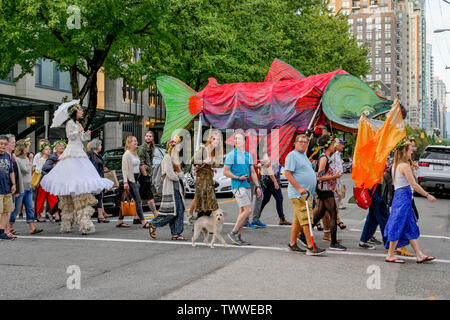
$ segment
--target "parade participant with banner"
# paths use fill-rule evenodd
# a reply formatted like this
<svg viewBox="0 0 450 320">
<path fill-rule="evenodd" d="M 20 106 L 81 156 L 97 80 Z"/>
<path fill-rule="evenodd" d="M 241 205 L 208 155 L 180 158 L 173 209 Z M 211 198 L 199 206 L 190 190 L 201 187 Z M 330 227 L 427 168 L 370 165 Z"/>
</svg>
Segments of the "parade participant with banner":
<svg viewBox="0 0 450 320">
<path fill-rule="evenodd" d="M 436 198 L 424 190 L 415 180 L 410 162 L 413 151 L 412 143 L 408 139 L 404 139 L 395 147 L 394 161 L 392 172 L 394 182 L 395 192 L 392 204 L 392 210 L 385 228 L 384 235 L 386 239 L 385 246 L 389 251 L 385 259 L 386 262 L 399 263 L 405 263 L 405 261 L 395 257 L 395 249 L 410 244 L 415 252 L 417 258 L 416 263 L 422 263 L 434 260 L 434 257 L 424 255 L 419 246 L 418 241 L 420 233 L 412 205 L 412 189 L 426 198 L 430 202 L 435 202 Z"/>
</svg>

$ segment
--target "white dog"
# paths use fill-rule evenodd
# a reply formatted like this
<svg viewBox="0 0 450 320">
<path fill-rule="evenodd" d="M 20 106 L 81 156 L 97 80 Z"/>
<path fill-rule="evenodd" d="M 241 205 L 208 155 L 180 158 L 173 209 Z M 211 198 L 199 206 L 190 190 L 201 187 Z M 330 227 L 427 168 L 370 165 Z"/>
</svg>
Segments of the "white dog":
<svg viewBox="0 0 450 320">
<path fill-rule="evenodd" d="M 194 225 L 194 233 L 192 237 L 192 246 L 195 247 L 195 240 L 199 237 L 200 233 L 203 233 L 204 239 L 204 243 L 207 244 L 208 242 L 209 232 L 213 233 L 212 240 L 209 247 L 214 248 L 214 243 L 216 238 L 220 240 L 225 247 L 227 247 L 227 244 L 224 239 L 220 234 L 223 226 L 224 220 L 226 213 L 221 210 L 222 209 L 218 209 L 212 212 L 211 216 L 203 216 L 197 219 Z"/>
</svg>

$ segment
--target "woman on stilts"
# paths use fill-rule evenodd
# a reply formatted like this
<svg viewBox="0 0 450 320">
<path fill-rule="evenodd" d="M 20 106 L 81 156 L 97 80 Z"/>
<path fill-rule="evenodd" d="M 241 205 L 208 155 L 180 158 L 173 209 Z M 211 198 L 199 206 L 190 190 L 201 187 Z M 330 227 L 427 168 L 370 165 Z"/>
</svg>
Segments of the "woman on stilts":
<svg viewBox="0 0 450 320">
<path fill-rule="evenodd" d="M 44 190 L 59 197 L 59 208 L 61 211 L 61 232 L 71 232 L 73 223 L 76 221 L 83 235 L 95 232 L 95 227 L 91 221 L 91 217 L 94 212 L 93 205 L 97 205 L 97 201 L 92 193 L 97 194 L 101 192 L 105 189 L 109 189 L 113 187 L 113 182 L 105 178 L 101 178 L 85 152 L 83 142 L 89 140 L 91 133 L 89 130 L 85 132 L 79 121 L 83 116 L 83 111 L 80 105 L 72 103 L 63 103 L 55 113 L 52 125 L 52 127 L 57 127 L 66 122 L 66 134 L 69 142 L 67 146 L 53 170 L 43 177 L 41 185 Z"/>
</svg>

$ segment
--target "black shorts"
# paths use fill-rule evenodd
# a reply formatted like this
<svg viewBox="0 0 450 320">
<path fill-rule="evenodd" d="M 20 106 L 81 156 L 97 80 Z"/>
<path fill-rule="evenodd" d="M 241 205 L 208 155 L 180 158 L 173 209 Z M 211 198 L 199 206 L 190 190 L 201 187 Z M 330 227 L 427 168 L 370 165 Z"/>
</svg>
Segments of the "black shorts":
<svg viewBox="0 0 450 320">
<path fill-rule="evenodd" d="M 146 176 L 140 175 L 138 181 L 140 186 L 139 191 L 141 198 L 144 201 L 153 200 L 154 198 L 151 187 L 152 187 L 151 178 L 148 176 Z"/>
</svg>

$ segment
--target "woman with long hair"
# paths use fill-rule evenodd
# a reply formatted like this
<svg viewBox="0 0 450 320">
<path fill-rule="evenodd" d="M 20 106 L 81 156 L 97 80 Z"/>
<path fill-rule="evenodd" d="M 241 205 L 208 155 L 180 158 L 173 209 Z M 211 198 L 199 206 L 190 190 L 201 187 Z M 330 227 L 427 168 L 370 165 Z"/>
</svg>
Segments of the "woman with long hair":
<svg viewBox="0 0 450 320">
<path fill-rule="evenodd" d="M 146 222 L 143 214 L 142 203 L 138 186 L 137 181 L 139 174 L 140 159 L 137 153 L 138 146 L 138 142 L 136 137 L 132 136 L 128 136 L 125 143 L 125 152 L 122 158 L 122 170 L 124 186 L 124 192 L 130 192 L 136 203 L 137 214 L 140 222 L 143 226 L 143 228 L 149 228 L 150 224 Z M 116 227 L 129 227 L 129 225 L 123 223 L 123 219 L 122 212 L 120 212 L 118 222 Z"/>
<path fill-rule="evenodd" d="M 24 192 L 16 196 L 14 200 L 15 204 L 15 210 L 11 213 L 9 221 L 10 232 L 14 234 L 13 225 L 15 223 L 16 217 L 24 202 L 26 213 L 26 219 L 30 229 L 30 234 L 36 234 L 41 232 L 44 230 L 36 228 L 34 221 L 35 217 L 33 205 L 32 172 L 32 162 L 27 156 L 31 144 L 29 139 L 22 139 L 17 141 L 14 153 L 18 168 L 21 171 L 22 181 Z"/>
<path fill-rule="evenodd" d="M 344 175 L 341 173 L 337 174 L 330 165 L 330 158 L 336 150 L 336 147 L 338 143 L 335 138 L 325 135 L 319 138 L 318 142 L 324 151 L 318 160 L 317 169 L 317 190 L 319 202 L 318 205 L 318 212 L 314 219 L 314 225 L 316 225 L 325 215 L 328 211 L 330 219 L 329 225 L 331 234 L 331 240 L 330 249 L 341 251 L 346 250 L 346 247 L 342 246 L 337 240 L 337 207 L 334 195 L 337 183 L 337 179 Z"/>
<path fill-rule="evenodd" d="M 172 240 L 178 240 L 183 241 L 188 240 L 181 235 L 184 229 L 184 216 L 185 206 L 181 190 L 182 186 L 180 182 L 184 175 L 181 167 L 181 163 L 179 157 L 179 153 L 181 149 L 181 137 L 177 136 L 169 140 L 166 145 L 166 154 L 163 159 L 161 165 L 161 169 L 163 182 L 162 197 L 162 201 L 159 210 L 158 216 L 152 220 L 149 231 L 151 238 L 156 239 L 156 228 L 169 224 L 172 236 Z"/>
<path fill-rule="evenodd" d="M 214 168 L 216 168 L 223 164 L 223 150 L 221 134 L 218 130 L 211 130 L 205 144 L 201 146 L 199 150 L 195 153 L 193 158 L 194 162 L 196 176 L 195 201 L 196 201 L 195 208 L 197 212 L 197 218 L 205 215 L 209 216 L 211 212 L 218 209 L 218 204 L 216 199 L 213 176 L 214 176 Z"/>
<path fill-rule="evenodd" d="M 59 201 L 58 205 L 61 212 L 61 232 L 71 232 L 72 226 L 75 220 L 79 226 L 82 235 L 95 232 L 95 227 L 90 218 L 94 212 L 93 205 L 97 204 L 97 201 L 93 195 L 99 193 L 103 190 L 112 188 L 113 182 L 105 178 L 100 177 L 95 168 L 89 160 L 84 148 L 83 142 L 90 139 L 91 131 L 85 131 L 79 121 L 83 116 L 83 111 L 80 105 L 76 104 L 72 105 L 67 109 L 62 109 L 68 105 L 64 104 L 57 109 L 52 125 L 52 127 L 62 124 L 59 121 L 55 123 L 57 115 L 62 114 L 62 117 L 66 124 L 66 134 L 69 141 L 67 147 L 64 151 L 55 167 L 46 175 L 42 178 L 41 185 L 44 190 L 53 194 L 59 197 Z"/>
<path fill-rule="evenodd" d="M 417 264 L 436 259 L 433 257 L 424 255 L 419 247 L 418 240 L 420 233 L 417 222 L 412 203 L 413 199 L 413 190 L 427 198 L 428 201 L 433 202 L 437 199 L 427 192 L 416 182 L 414 177 L 411 163 L 413 148 L 411 143 L 408 139 L 404 139 L 395 147 L 394 160 L 392 168 L 392 173 L 395 191 L 392 203 L 392 208 L 384 233 L 386 239 L 385 246 L 389 251 L 385 259 L 386 262 L 401 263 L 406 263 L 401 259 L 395 258 L 395 249 L 403 247 L 410 244 L 416 254 Z"/>
</svg>

